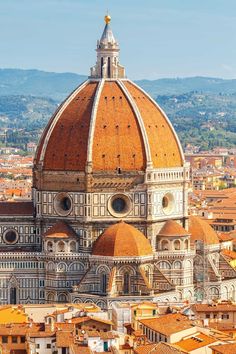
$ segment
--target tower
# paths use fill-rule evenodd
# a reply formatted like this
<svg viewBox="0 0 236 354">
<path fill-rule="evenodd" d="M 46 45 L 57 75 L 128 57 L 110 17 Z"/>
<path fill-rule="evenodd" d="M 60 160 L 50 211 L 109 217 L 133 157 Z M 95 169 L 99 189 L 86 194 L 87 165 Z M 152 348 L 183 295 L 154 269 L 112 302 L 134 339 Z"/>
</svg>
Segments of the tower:
<svg viewBox="0 0 236 354">
<path fill-rule="evenodd" d="M 108 14 L 105 17 L 105 23 L 106 23 L 101 39 L 97 41 L 97 62 L 95 66 L 91 68 L 91 78 L 99 78 L 110 79 L 125 78 L 125 72 L 124 68 L 119 63 L 119 51 L 120 51 L 118 42 L 115 39 L 112 31 L 110 25 L 111 18 Z"/>
</svg>

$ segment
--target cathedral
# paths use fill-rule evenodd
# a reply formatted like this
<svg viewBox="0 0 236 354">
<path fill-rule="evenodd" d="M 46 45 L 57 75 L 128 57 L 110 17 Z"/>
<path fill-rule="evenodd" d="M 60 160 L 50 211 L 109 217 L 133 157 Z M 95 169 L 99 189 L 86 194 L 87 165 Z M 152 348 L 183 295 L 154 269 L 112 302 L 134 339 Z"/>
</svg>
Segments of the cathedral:
<svg viewBox="0 0 236 354">
<path fill-rule="evenodd" d="M 51 118 L 42 135 L 34 158 L 33 173 L 32 200 L 19 202 L 0 202 L 0 294 L 1 304 L 73 302 L 92 302 L 103 308 L 109 308 L 115 301 L 161 301 L 165 302 L 198 301 L 217 298 L 236 300 L 236 272 L 221 252 L 222 248 L 232 248 L 231 244 L 220 243 L 217 234 L 206 222 L 197 217 L 188 215 L 189 166 L 185 161 L 183 151 L 177 135 L 165 113 L 149 95 L 126 77 L 124 68 L 119 61 L 119 45 L 113 34 L 110 24 L 111 18 L 107 14 L 101 39 L 97 41 L 97 61 L 90 73 L 89 79 L 75 89 L 59 107 Z"/>
</svg>

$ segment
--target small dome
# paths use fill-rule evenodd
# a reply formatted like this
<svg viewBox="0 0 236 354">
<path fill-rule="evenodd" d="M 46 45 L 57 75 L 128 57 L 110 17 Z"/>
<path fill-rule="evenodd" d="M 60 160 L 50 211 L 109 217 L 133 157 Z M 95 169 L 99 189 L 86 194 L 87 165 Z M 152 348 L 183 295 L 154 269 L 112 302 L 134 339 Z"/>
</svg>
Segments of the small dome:
<svg viewBox="0 0 236 354">
<path fill-rule="evenodd" d="M 160 236 L 177 237 L 175 236 L 181 237 L 190 235 L 189 234 L 189 232 L 187 231 L 180 225 L 176 222 L 172 220 L 168 220 L 164 225 L 160 231 L 158 235 Z"/>
<path fill-rule="evenodd" d="M 121 221 L 121 222 L 111 226 L 107 229 L 98 238 L 95 242 L 93 247 L 92 254 L 102 256 L 121 257 L 123 256 L 130 257 L 151 256 L 153 253 L 152 248 L 148 239 L 138 230 L 132 226 Z"/>
<path fill-rule="evenodd" d="M 189 231 L 191 234 L 191 241 L 195 241 L 200 240 L 209 245 L 214 244 L 218 244 L 219 242 L 218 236 L 211 226 L 204 220 L 199 218 L 199 217 L 194 216 L 190 216 L 189 221 Z"/>
<path fill-rule="evenodd" d="M 55 224 L 45 232 L 43 236 L 47 238 L 72 238 L 77 237 L 76 233 L 75 232 L 66 222 L 63 221 L 59 221 Z"/>
</svg>

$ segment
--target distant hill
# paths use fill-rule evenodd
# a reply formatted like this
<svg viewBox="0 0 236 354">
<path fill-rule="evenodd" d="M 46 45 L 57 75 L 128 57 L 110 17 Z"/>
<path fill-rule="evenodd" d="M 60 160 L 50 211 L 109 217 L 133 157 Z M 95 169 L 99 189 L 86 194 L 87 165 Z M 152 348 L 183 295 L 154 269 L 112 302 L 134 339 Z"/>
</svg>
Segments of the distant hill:
<svg viewBox="0 0 236 354">
<path fill-rule="evenodd" d="M 0 69 L 0 95 L 28 95 L 45 97 L 49 97 L 59 101 L 63 99 L 82 82 L 87 79 L 87 76 L 70 73 L 56 73 L 37 70 L 5 69 Z M 192 91 L 196 91 L 205 93 L 209 93 L 220 94 L 218 93 L 230 94 L 236 92 L 236 80 L 227 80 L 215 78 L 199 77 L 192 77 L 188 78 L 165 79 L 151 80 L 138 80 L 135 82 L 155 98 L 158 95 L 177 95 Z"/>
<path fill-rule="evenodd" d="M 139 80 L 135 82 L 153 96 L 169 117 L 177 132 L 183 145 L 190 143 L 200 146 L 204 150 L 218 146 L 236 147 L 236 80 L 227 80 L 211 78 L 194 77 L 182 79 Z M 9 127 L 8 140 L 9 144 L 15 143 L 24 145 L 27 141 L 37 141 L 48 120 L 60 102 L 87 77 L 71 73 L 52 73 L 35 70 L 0 69 L 0 145 L 3 141 L 1 131 Z"/>
<path fill-rule="evenodd" d="M 211 94 L 221 94 L 219 93 L 229 94 L 236 93 L 236 79 L 227 80 L 225 79 L 205 77 L 191 77 L 187 78 L 166 79 L 150 80 L 139 80 L 135 82 L 139 85 L 151 95 L 155 97 L 158 95 L 177 95 L 185 93 L 194 91 Z"/>
<path fill-rule="evenodd" d="M 157 96 L 156 99 L 158 103 L 164 110 L 170 119 L 176 130 L 183 146 L 189 143 L 200 146 L 202 150 L 206 150 L 211 149 L 217 146 L 232 147 L 236 147 L 236 94 L 214 94 L 204 93 L 191 92 L 179 95 L 167 95 Z"/>
<path fill-rule="evenodd" d="M 0 95 L 29 95 L 36 96 L 49 97 L 56 100 L 62 100 L 73 90 L 82 82 L 87 79 L 87 76 L 70 73 L 57 73 L 34 70 L 8 69 L 0 69 Z"/>
<path fill-rule="evenodd" d="M 55 110 L 57 106 L 57 102 L 50 98 L 21 95 L 17 96 L 13 95 L 8 95 L 6 96 L 0 96 L 0 128 L 23 129 L 29 130 L 36 129 L 40 129 L 44 127 L 47 123 L 49 118 Z"/>
</svg>

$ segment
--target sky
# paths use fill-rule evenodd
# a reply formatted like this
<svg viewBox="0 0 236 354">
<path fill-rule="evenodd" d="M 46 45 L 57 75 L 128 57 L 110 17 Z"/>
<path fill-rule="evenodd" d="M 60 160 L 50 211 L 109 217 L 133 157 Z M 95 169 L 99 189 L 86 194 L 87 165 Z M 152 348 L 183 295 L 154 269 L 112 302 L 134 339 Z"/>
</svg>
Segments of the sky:
<svg viewBox="0 0 236 354">
<path fill-rule="evenodd" d="M 37 69 L 56 72 L 73 72 L 87 75 L 91 66 L 95 65 L 96 57 L 95 49 L 97 40 L 101 36 L 104 25 L 104 16 L 108 10 L 112 18 L 111 25 L 114 34 L 120 45 L 120 63 L 125 66 L 128 77 L 132 79 L 156 79 L 166 77 L 206 76 L 228 78 L 236 78 L 236 0 L 0 0 L 0 68 L 8 68 Z"/>
</svg>

